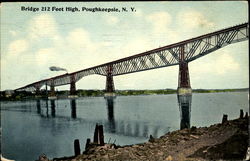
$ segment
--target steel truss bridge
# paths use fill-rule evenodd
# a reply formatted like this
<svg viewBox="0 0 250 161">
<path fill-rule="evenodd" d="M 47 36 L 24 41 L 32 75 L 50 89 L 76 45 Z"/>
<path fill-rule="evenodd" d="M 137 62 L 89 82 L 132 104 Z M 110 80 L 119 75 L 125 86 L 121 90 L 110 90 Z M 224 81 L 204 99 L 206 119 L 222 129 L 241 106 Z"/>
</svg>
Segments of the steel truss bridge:
<svg viewBox="0 0 250 161">
<path fill-rule="evenodd" d="M 16 89 L 18 91 L 39 91 L 42 86 L 50 86 L 52 91 L 54 91 L 54 87 L 64 85 L 70 84 L 70 91 L 72 95 L 76 90 L 75 83 L 84 77 L 89 75 L 96 74 L 106 76 L 106 92 L 114 92 L 114 87 L 113 76 L 115 76 L 159 68 L 171 66 L 175 65 L 179 65 L 179 82 L 178 87 L 190 87 L 190 84 L 188 70 L 188 63 L 199 58 L 219 49 L 228 45 L 246 40 L 248 40 L 249 36 L 249 23 L 245 23 L 227 28 L 200 36 L 183 41 L 173 44 L 161 47 L 155 49 L 131 56 L 89 68 L 74 72 L 61 75 L 36 82 L 32 83 L 20 88 Z"/>
</svg>

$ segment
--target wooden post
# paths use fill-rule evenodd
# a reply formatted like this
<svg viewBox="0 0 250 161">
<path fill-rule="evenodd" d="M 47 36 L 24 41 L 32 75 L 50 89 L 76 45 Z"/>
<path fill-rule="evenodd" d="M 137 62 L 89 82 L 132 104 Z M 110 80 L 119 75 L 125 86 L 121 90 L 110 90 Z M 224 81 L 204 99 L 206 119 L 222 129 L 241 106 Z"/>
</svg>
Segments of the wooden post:
<svg viewBox="0 0 250 161">
<path fill-rule="evenodd" d="M 103 129 L 103 125 L 99 125 L 97 123 L 95 128 L 94 135 L 94 141 L 92 141 L 96 144 L 98 144 L 102 146 L 104 145 L 104 138 Z"/>
<path fill-rule="evenodd" d="M 95 129 L 94 133 L 94 137 L 93 142 L 98 144 L 98 130 L 99 132 L 98 128 L 99 130 L 99 125 L 97 123 Z"/>
<path fill-rule="evenodd" d="M 86 150 L 89 148 L 91 140 L 90 139 L 89 137 L 86 142 L 85 149 Z"/>
<path fill-rule="evenodd" d="M 103 125 L 99 125 L 99 130 L 98 128 L 99 132 L 98 130 L 99 134 L 99 141 L 101 146 L 105 145 L 104 144 L 104 138 L 103 129 Z"/>
<path fill-rule="evenodd" d="M 75 156 L 80 155 L 81 150 L 80 149 L 80 144 L 78 139 L 75 139 L 74 142 L 74 146 Z"/>
<path fill-rule="evenodd" d="M 227 122 L 228 120 L 228 115 L 224 114 L 223 113 L 222 124 L 223 124 Z"/>
<path fill-rule="evenodd" d="M 247 120 L 248 116 L 248 112 L 246 112 L 245 117 Z"/>
<path fill-rule="evenodd" d="M 244 113 L 242 108 L 240 111 L 240 118 L 242 119 L 244 117 Z"/>
</svg>

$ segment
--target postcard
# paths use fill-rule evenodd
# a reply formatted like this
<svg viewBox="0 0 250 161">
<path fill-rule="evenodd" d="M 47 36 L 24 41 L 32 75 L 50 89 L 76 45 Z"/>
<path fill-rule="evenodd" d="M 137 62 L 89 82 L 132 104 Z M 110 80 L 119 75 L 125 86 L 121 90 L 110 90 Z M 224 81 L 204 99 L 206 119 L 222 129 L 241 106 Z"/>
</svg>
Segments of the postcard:
<svg viewBox="0 0 250 161">
<path fill-rule="evenodd" d="M 125 2 L 1 2 L 1 158 L 18 161 L 51 160 L 56 158 L 72 160 L 83 160 L 87 158 L 91 160 L 153 160 L 232 159 L 243 159 L 250 156 L 246 154 L 249 141 L 247 130 L 249 107 L 249 38 L 248 5 L 247 1 L 178 1 Z M 223 145 L 233 145 L 231 149 Z M 229 121 L 238 118 L 242 121 Z M 230 141 L 240 139 L 235 143 Z M 220 150 L 220 154 L 214 153 Z"/>
</svg>

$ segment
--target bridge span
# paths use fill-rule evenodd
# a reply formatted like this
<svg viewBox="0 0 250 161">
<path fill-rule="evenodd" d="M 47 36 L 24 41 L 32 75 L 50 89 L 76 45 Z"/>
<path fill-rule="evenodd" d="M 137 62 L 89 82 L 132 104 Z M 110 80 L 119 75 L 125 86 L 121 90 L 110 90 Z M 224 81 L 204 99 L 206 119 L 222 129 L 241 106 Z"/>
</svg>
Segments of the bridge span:
<svg viewBox="0 0 250 161">
<path fill-rule="evenodd" d="M 63 85 L 70 84 L 70 94 L 74 95 L 76 91 L 76 82 L 82 78 L 89 75 L 96 74 L 106 76 L 106 93 L 113 95 L 114 91 L 115 91 L 113 79 L 113 76 L 115 76 L 148 70 L 165 67 L 176 65 L 180 65 L 179 66 L 178 91 L 181 92 L 179 89 L 191 89 L 188 67 L 188 63 L 199 58 L 219 49 L 228 45 L 246 40 L 248 40 L 249 36 L 249 23 L 245 23 L 238 25 L 203 35 L 183 41 L 173 44 L 165 46 L 148 51 L 124 58 L 89 68 L 74 72 L 65 74 L 50 78 L 42 80 L 32 83 L 20 88 L 16 89 L 16 91 L 39 91 L 42 86 L 50 86 L 52 94 L 56 88 L 54 87 Z"/>
</svg>

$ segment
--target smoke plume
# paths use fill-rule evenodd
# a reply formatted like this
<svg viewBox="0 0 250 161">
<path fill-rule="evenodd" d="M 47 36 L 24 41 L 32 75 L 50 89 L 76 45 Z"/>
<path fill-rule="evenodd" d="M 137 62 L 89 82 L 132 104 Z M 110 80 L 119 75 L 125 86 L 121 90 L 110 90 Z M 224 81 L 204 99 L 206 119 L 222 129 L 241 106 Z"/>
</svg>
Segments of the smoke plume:
<svg viewBox="0 0 250 161">
<path fill-rule="evenodd" d="M 64 68 L 57 67 L 55 66 L 51 66 L 49 69 L 52 71 L 66 71 L 66 72 L 68 71 Z"/>
</svg>

